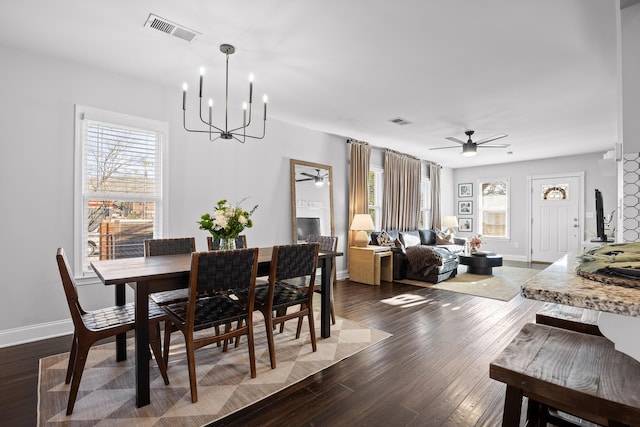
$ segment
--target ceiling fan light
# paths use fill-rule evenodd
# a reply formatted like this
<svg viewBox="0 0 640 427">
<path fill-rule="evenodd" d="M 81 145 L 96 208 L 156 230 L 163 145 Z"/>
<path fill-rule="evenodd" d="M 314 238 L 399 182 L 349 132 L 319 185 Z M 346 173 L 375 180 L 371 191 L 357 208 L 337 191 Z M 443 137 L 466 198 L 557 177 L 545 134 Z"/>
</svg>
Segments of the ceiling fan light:
<svg viewBox="0 0 640 427">
<path fill-rule="evenodd" d="M 474 156 L 477 154 L 477 150 L 475 145 L 467 143 L 468 144 L 463 145 L 463 148 L 462 155 L 467 156 L 469 157 Z"/>
</svg>

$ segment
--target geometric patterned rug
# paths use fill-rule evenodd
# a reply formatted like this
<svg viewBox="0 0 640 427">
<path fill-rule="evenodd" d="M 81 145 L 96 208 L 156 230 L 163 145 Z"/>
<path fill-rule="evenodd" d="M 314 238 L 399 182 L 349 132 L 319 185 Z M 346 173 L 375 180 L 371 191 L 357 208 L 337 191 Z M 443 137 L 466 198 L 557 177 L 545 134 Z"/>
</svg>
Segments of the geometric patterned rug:
<svg viewBox="0 0 640 427">
<path fill-rule="evenodd" d="M 215 344 L 196 350 L 196 374 L 198 378 L 198 402 L 192 405 L 182 333 L 173 333 L 168 372 L 170 385 L 165 386 L 154 360 L 150 365 L 151 391 L 151 404 L 141 408 L 135 407 L 134 346 L 133 338 L 128 340 L 128 360 L 121 362 L 115 362 L 115 343 L 95 346 L 90 350 L 73 413 L 70 417 L 65 415 L 70 385 L 64 384 L 69 352 L 40 359 L 38 393 L 38 426 L 125 426 L 202 426 L 224 417 L 269 396 L 326 368 L 390 336 L 388 333 L 364 327 L 355 322 L 336 317 L 336 324 L 331 326 L 331 337 L 323 340 L 319 335 L 319 312 L 316 312 L 317 338 L 317 352 L 312 352 L 308 331 L 308 322 L 304 321 L 300 339 L 295 339 L 296 320 L 286 322 L 284 333 L 275 332 L 277 369 L 271 369 L 264 325 L 260 312 L 254 314 L 254 334 L 256 357 L 257 377 L 252 379 L 249 370 L 249 359 L 245 336 L 238 348 L 230 347 L 226 354 Z"/>
</svg>

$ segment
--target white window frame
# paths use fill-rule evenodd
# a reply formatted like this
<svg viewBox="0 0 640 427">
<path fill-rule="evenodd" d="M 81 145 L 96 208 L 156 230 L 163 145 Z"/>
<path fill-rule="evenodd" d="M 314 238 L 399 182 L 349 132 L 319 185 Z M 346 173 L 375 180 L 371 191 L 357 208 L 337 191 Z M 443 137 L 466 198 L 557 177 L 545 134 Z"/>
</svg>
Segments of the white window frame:
<svg viewBox="0 0 640 427">
<path fill-rule="evenodd" d="M 431 190 L 430 179 L 426 176 L 422 174 L 420 184 L 421 198 L 420 215 L 423 226 L 426 229 L 431 228 L 431 213 L 432 209 Z"/>
<path fill-rule="evenodd" d="M 375 211 L 374 225 L 376 230 L 381 230 L 381 222 L 383 198 L 384 172 L 383 168 L 375 165 L 370 165 L 370 172 L 374 173 L 375 190 L 374 193 L 374 205 L 368 205 L 368 209 Z M 369 192 L 367 192 L 367 202 L 368 201 Z"/>
<path fill-rule="evenodd" d="M 511 189 L 509 177 L 497 177 L 495 178 L 488 178 L 480 179 L 476 181 L 477 194 L 476 199 L 475 217 L 477 218 L 477 232 L 483 236 L 483 240 L 509 240 L 511 235 L 510 230 L 511 221 L 510 216 L 511 211 L 510 206 L 510 195 Z M 486 236 L 482 227 L 483 212 L 484 212 L 482 200 L 482 184 L 490 182 L 494 182 L 497 181 L 505 181 L 507 186 L 506 194 L 507 200 L 505 210 L 504 208 L 506 222 L 505 227 L 505 236 Z M 490 210 L 495 212 L 495 209 Z"/>
<path fill-rule="evenodd" d="M 83 186 L 84 176 L 83 154 L 84 146 L 83 121 L 87 119 L 111 124 L 157 132 L 159 136 L 159 170 L 161 177 L 159 178 L 160 192 L 159 200 L 156 201 L 154 217 L 154 237 L 163 237 L 163 230 L 167 230 L 169 201 L 168 194 L 168 158 L 167 154 L 169 129 L 168 123 L 151 119 L 76 104 L 74 115 L 75 120 L 74 177 L 74 272 L 75 278 L 95 278 L 95 273 L 84 271 L 83 264 L 87 241 L 87 231 L 83 230 L 84 220 L 84 190 Z"/>
</svg>

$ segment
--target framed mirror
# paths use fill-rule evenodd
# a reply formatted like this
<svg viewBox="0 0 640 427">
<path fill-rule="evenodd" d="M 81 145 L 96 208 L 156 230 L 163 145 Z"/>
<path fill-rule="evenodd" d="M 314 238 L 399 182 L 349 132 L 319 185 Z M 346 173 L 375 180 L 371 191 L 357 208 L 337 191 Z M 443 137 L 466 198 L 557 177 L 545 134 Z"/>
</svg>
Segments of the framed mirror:
<svg viewBox="0 0 640 427">
<path fill-rule="evenodd" d="M 334 235 L 333 196 L 332 167 L 327 165 L 319 164 L 300 160 L 290 159 L 291 208 L 292 228 L 292 243 L 300 243 L 306 241 L 309 234 L 330 236 Z"/>
</svg>

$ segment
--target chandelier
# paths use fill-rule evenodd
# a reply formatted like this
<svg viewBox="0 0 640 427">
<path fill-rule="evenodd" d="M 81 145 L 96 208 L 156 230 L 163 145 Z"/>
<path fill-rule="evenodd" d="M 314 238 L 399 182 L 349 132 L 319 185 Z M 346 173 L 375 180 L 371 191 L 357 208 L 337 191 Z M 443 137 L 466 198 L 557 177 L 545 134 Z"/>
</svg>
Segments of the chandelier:
<svg viewBox="0 0 640 427">
<path fill-rule="evenodd" d="M 189 132 L 204 133 L 209 134 L 210 141 L 214 141 L 220 138 L 225 140 L 234 139 L 242 143 L 245 143 L 246 138 L 263 139 L 265 135 L 267 110 L 267 96 L 263 95 L 263 130 L 261 136 L 248 135 L 246 132 L 251 123 L 252 117 L 253 74 L 249 74 L 249 101 L 243 103 L 243 121 L 241 126 L 229 130 L 228 123 L 229 71 L 229 56 L 235 52 L 235 47 L 229 44 L 221 44 L 220 51 L 226 55 L 225 97 L 225 107 L 224 128 L 213 125 L 213 99 L 209 97 L 208 104 L 208 119 L 203 118 L 203 106 L 202 108 L 204 67 L 200 68 L 199 91 L 199 119 L 206 127 L 199 129 L 189 129 L 186 124 L 186 109 L 187 83 L 183 83 L 183 125 L 185 130 Z"/>
</svg>

